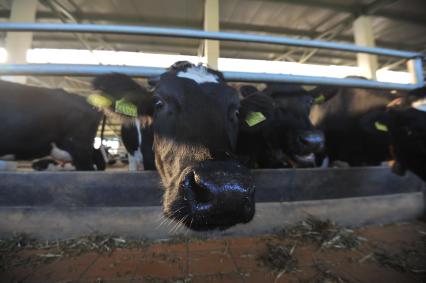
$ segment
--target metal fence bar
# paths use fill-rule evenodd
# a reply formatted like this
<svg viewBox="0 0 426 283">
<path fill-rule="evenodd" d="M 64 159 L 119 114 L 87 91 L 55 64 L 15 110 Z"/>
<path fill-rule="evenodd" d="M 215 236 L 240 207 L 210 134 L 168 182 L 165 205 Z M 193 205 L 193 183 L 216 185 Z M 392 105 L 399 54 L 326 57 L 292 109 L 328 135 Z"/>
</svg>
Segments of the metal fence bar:
<svg viewBox="0 0 426 283">
<path fill-rule="evenodd" d="M 94 25 L 96 24 L 61 24 L 39 23 L 0 23 L 0 31 L 9 32 L 23 32 L 27 31 L 40 32 L 63 32 L 123 34 L 130 35 L 143 35 L 205 39 L 229 41 L 240 41 L 284 45 L 305 47 L 336 50 L 389 56 L 405 58 L 412 58 L 424 56 L 421 53 L 395 50 L 382 48 L 375 48 L 339 43 L 314 40 L 307 40 L 282 37 L 224 32 L 210 32 L 198 30 L 170 28 L 165 28 L 138 26 Z"/>
<path fill-rule="evenodd" d="M 162 74 L 166 70 L 162 68 L 150 67 L 116 66 L 82 65 L 58 64 L 5 64 L 0 66 L 0 75 L 38 75 L 61 76 L 65 75 L 82 76 L 94 76 L 114 72 L 123 73 L 131 76 L 140 77 L 148 77 Z M 295 75 L 259 73 L 237 72 L 229 72 L 223 72 L 225 78 L 229 81 L 248 82 L 285 82 L 312 85 L 329 85 L 351 87 L 357 87 L 379 89 L 411 90 L 423 86 L 423 82 L 416 84 L 407 84 L 389 83 L 359 79 L 343 78 L 345 79 L 322 77 L 316 77 Z"/>
</svg>

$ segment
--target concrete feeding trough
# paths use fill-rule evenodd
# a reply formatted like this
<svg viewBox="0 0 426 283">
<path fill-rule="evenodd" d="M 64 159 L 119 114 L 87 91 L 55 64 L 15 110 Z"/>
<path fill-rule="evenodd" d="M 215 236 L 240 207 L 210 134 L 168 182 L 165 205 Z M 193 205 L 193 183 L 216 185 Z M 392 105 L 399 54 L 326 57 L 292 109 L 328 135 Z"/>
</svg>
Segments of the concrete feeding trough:
<svg viewBox="0 0 426 283">
<path fill-rule="evenodd" d="M 155 239 L 169 238 L 175 234 L 183 233 L 188 234 L 194 233 L 183 227 L 176 228 L 174 223 L 164 224 L 161 205 L 162 190 L 157 172 L 128 173 L 124 172 L 2 172 L 0 176 L 0 237 L 8 237 L 14 233 L 28 233 L 43 239 L 55 239 L 76 237 L 93 233 L 111 233 L 128 237 Z M 425 185 L 421 180 L 412 174 L 401 177 L 392 174 L 388 168 L 379 167 L 334 169 L 297 169 L 253 170 L 256 186 L 256 214 L 252 222 L 242 225 L 238 225 L 225 231 L 208 232 L 219 235 L 254 235 L 272 232 L 280 227 L 298 222 L 309 214 L 325 219 L 329 219 L 343 225 L 354 226 L 385 223 L 415 219 L 424 215 L 425 209 L 424 195 Z"/>
</svg>

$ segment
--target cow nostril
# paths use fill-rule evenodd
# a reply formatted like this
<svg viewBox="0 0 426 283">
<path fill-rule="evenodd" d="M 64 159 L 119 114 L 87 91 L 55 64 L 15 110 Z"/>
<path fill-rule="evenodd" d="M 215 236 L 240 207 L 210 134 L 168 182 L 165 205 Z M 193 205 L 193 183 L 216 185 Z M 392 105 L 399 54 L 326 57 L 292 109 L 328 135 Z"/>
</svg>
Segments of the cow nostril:
<svg viewBox="0 0 426 283">
<path fill-rule="evenodd" d="M 185 192 L 184 193 L 185 199 L 195 203 L 195 204 L 204 203 L 211 201 L 211 194 L 208 189 L 201 186 L 199 180 L 197 181 L 194 172 L 190 172 L 185 178 L 183 183 Z"/>
</svg>

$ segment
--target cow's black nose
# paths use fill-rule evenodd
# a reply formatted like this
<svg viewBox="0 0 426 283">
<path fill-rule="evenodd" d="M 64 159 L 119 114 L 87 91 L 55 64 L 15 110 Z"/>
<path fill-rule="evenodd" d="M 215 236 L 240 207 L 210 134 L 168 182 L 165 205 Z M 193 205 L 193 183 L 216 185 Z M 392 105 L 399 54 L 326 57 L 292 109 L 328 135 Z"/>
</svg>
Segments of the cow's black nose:
<svg viewBox="0 0 426 283">
<path fill-rule="evenodd" d="M 305 151 L 313 152 L 314 153 L 322 151 L 324 148 L 325 140 L 324 135 L 321 131 L 315 130 L 311 130 L 313 131 L 306 131 L 302 132 L 299 136 L 299 140 L 300 142 L 303 146 Z"/>
<path fill-rule="evenodd" d="M 186 174 L 181 183 L 183 199 L 187 204 L 188 208 L 188 213 L 187 218 L 191 219 L 190 228 L 197 230 L 202 230 L 216 228 L 225 228 L 240 223 L 245 223 L 251 220 L 254 214 L 254 187 L 252 178 L 248 170 L 235 162 L 205 161 L 193 168 Z"/>
</svg>

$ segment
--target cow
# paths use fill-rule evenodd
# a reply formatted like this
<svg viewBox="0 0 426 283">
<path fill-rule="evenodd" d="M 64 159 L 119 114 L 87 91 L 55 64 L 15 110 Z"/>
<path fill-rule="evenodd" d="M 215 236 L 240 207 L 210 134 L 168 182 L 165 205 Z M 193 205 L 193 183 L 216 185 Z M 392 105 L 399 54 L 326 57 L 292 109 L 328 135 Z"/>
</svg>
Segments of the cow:
<svg viewBox="0 0 426 283">
<path fill-rule="evenodd" d="M 372 112 L 364 122 L 367 124 L 367 128 L 370 132 L 376 130 L 377 132 L 377 125 L 381 125 L 380 132 L 387 135 L 390 144 L 389 149 L 390 157 L 396 160 L 392 164 L 393 172 L 399 175 L 403 175 L 408 170 L 413 172 L 424 181 L 426 181 L 426 87 L 423 87 L 394 100 L 387 105 L 386 111 L 378 111 Z"/>
<path fill-rule="evenodd" d="M 106 165 L 101 152 L 93 149 L 93 143 L 100 120 L 104 115 L 116 117 L 122 121 L 130 121 L 135 114 L 135 109 L 142 98 L 125 93 L 111 97 L 104 97 L 95 93 L 85 97 L 70 93 L 60 89 L 52 89 L 28 86 L 0 80 L 0 118 L 2 122 L 0 126 L 0 159 L 13 157 L 14 160 L 32 160 L 51 155 L 58 160 L 71 161 L 76 170 L 104 170 Z M 44 168 L 43 164 L 37 167 Z"/>
<path fill-rule="evenodd" d="M 195 230 L 225 229 L 239 223 L 247 223 L 253 218 L 255 211 L 254 195 L 255 189 L 252 177 L 248 169 L 237 162 L 234 155 L 238 131 L 238 120 L 239 98 L 236 90 L 227 85 L 221 73 L 205 66 L 194 64 L 184 61 L 174 63 L 166 72 L 150 82 L 156 88 L 149 92 L 130 78 L 122 75 L 108 74 L 95 79 L 94 85 L 110 96 L 123 92 L 145 97 L 145 101 L 141 105 L 139 116 L 151 123 L 153 131 L 153 148 L 155 155 L 155 164 L 165 189 L 163 195 L 163 215 Z"/>
<path fill-rule="evenodd" d="M 241 100 L 240 115 L 239 114 L 240 129 L 238 139 L 237 153 L 243 163 L 252 168 L 315 167 L 315 153 L 322 151 L 324 146 L 324 136 L 322 132 L 314 128 L 309 119 L 309 112 L 314 100 L 314 96 L 300 86 L 282 83 L 275 83 L 267 86 L 264 90 L 253 93 Z"/>
<path fill-rule="evenodd" d="M 311 112 L 310 117 L 313 124 L 324 132 L 326 143 L 324 156 L 327 156 L 329 164 L 342 161 L 350 166 L 376 166 L 391 158 L 389 150 L 390 141 L 387 133 L 375 129 L 371 131 L 370 128 L 371 113 L 386 111 L 388 104 L 401 95 L 384 90 L 376 90 L 356 88 L 345 88 L 328 86 L 330 87 L 319 87 L 316 91 L 322 93 L 325 98 L 325 102 L 313 106 Z"/>
<path fill-rule="evenodd" d="M 152 148 L 153 142 L 153 130 L 151 125 L 142 124 L 140 119 L 136 118 L 130 123 L 123 123 L 121 127 L 121 138 L 124 145 L 128 154 L 129 160 L 129 171 L 148 170 L 155 170 L 155 166 L 154 155 Z"/>
<path fill-rule="evenodd" d="M 56 158 L 55 159 L 53 156 L 37 159 L 32 162 L 32 166 L 33 170 L 38 171 L 66 171 L 75 170 L 76 168 L 70 164 L 66 166 L 68 164 L 60 164 Z M 101 149 L 93 149 L 93 158 L 92 162 L 95 170 L 102 171 L 106 169 L 106 164 L 105 159 L 102 153 Z"/>
<path fill-rule="evenodd" d="M 352 166 L 376 166 L 385 161 L 396 159 L 392 166 L 393 171 L 398 174 L 403 174 L 406 170 L 410 170 L 426 181 L 426 120 L 425 105 L 426 87 L 408 93 L 391 91 L 353 88 L 323 87 L 318 92 L 323 92 L 325 96 L 325 103 L 312 107 L 311 118 L 313 123 L 325 132 L 326 140 L 326 155 L 330 162 L 343 161 Z"/>
<path fill-rule="evenodd" d="M 57 89 L 51 89 L 29 86 L 0 80 L 0 128 L 0 157 L 6 155 L 13 156 L 15 160 L 31 160 L 50 155 L 53 143 L 59 148 L 69 153 L 77 170 L 93 170 L 93 142 L 102 114 L 86 102 L 86 98 Z"/>
<path fill-rule="evenodd" d="M 93 82 L 93 89 L 108 92 L 110 96 L 106 99 L 114 99 L 115 101 L 123 99 L 133 104 L 136 108 L 136 113 L 135 117 L 125 116 L 122 112 L 118 118 L 121 124 L 121 128 L 120 132 L 122 141 L 128 154 L 130 171 L 145 170 L 155 170 L 154 154 L 152 149 L 153 141 L 153 132 L 151 122 L 151 118 L 143 113 L 147 112 L 146 107 L 153 107 L 148 103 L 153 103 L 149 100 L 151 95 L 146 88 L 131 80 L 125 75 L 117 73 L 96 77 Z M 111 115 L 117 116 L 117 113 L 106 111 Z"/>
</svg>

